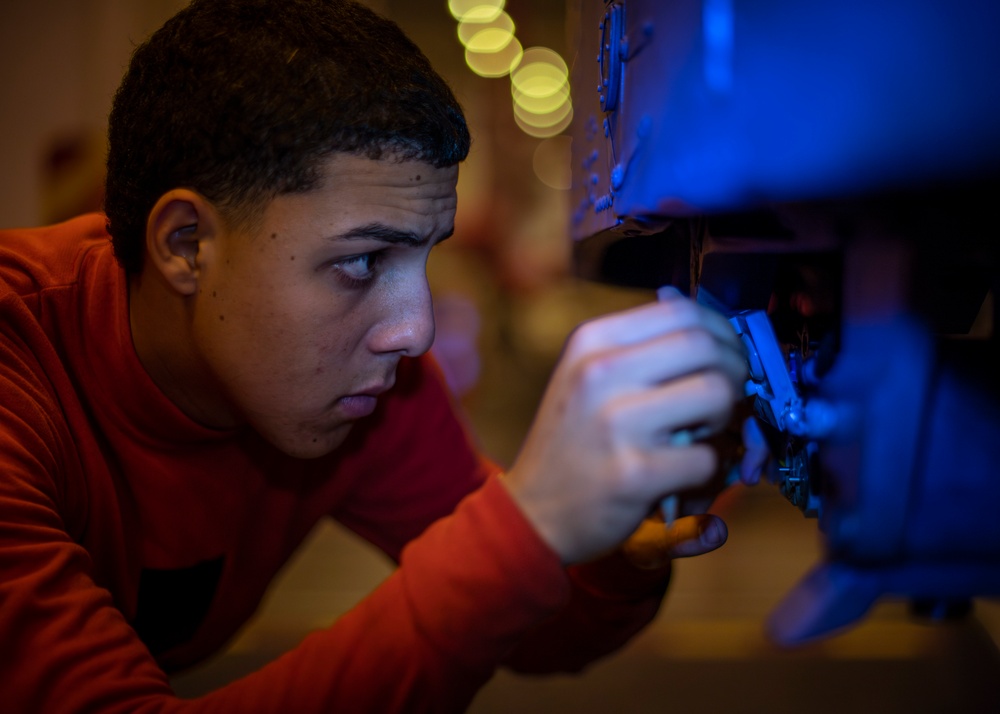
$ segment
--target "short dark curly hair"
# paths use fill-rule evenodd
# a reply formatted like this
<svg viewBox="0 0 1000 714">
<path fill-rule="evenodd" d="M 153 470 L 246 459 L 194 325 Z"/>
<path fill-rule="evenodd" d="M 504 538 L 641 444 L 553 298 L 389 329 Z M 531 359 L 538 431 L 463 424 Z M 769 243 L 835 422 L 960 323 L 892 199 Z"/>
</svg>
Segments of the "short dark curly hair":
<svg viewBox="0 0 1000 714">
<path fill-rule="evenodd" d="M 463 112 L 451 90 L 412 41 L 395 24 L 352 0 L 194 0 L 135 50 L 110 112 L 105 208 L 117 258 L 129 274 L 142 269 L 146 220 L 155 202 L 171 188 L 193 188 L 220 207 L 227 219 L 239 224 L 259 215 L 265 204 L 278 195 L 309 190 L 319 184 L 321 160 L 336 152 L 421 161 L 445 168 L 465 159 L 471 142 Z"/>
</svg>

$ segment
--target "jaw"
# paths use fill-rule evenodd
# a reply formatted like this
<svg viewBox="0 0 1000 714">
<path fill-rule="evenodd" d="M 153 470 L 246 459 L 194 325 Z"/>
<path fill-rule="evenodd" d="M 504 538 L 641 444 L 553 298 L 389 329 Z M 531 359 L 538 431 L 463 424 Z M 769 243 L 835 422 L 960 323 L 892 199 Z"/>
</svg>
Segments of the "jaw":
<svg viewBox="0 0 1000 714">
<path fill-rule="evenodd" d="M 129 320 L 133 347 L 141 364 L 156 386 L 188 416 L 198 423 L 211 428 L 227 429 L 237 427 L 240 423 L 228 401 L 220 393 L 217 384 L 195 350 L 191 326 L 190 302 L 174 293 L 155 274 L 135 276 L 129 281 Z"/>
<path fill-rule="evenodd" d="M 287 428 L 271 428 L 265 425 L 252 425 L 259 434 L 274 447 L 288 456 L 299 459 L 312 459 L 324 457 L 336 450 L 345 442 L 354 425 L 352 421 L 323 427 L 310 425 Z"/>
</svg>

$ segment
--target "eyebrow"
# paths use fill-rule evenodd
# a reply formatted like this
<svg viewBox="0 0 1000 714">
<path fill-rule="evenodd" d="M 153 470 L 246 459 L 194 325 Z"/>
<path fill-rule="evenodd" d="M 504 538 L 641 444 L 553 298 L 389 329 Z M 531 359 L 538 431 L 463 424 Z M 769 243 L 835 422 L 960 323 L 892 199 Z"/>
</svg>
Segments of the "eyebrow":
<svg viewBox="0 0 1000 714">
<path fill-rule="evenodd" d="M 384 224 L 375 222 L 356 227 L 334 237 L 338 240 L 375 240 L 410 247 L 418 247 L 427 243 L 429 238 L 421 237 L 414 233 L 393 228 Z M 451 228 L 434 241 L 435 244 L 442 242 L 453 235 L 455 228 Z"/>
</svg>

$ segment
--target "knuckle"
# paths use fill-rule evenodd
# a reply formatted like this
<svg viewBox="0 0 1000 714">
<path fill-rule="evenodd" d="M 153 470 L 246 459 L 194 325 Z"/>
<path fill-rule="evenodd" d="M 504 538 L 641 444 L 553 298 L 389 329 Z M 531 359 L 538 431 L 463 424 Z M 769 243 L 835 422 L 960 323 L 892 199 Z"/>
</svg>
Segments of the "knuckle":
<svg viewBox="0 0 1000 714">
<path fill-rule="evenodd" d="M 693 300 L 687 299 L 679 299 L 677 300 L 672 300 L 662 303 L 674 316 L 687 319 L 696 319 L 699 315 L 699 310 L 698 306 Z"/>
<path fill-rule="evenodd" d="M 577 382 L 586 389 L 591 389 L 599 387 L 608 381 L 614 371 L 614 361 L 611 355 L 607 353 L 597 353 L 588 355 L 579 361 L 577 368 Z"/>
<path fill-rule="evenodd" d="M 695 463 L 694 476 L 702 483 L 710 479 L 718 469 L 719 461 L 717 451 L 706 444 L 699 444 L 697 450 L 697 459 Z"/>
<path fill-rule="evenodd" d="M 602 387 L 608 383 L 612 378 L 616 368 L 616 355 L 610 351 L 593 352 L 565 361 L 565 373 L 571 384 L 573 389 L 585 397 L 589 402 L 600 398 L 604 391 Z"/>
<path fill-rule="evenodd" d="M 596 321 L 592 320 L 580 324 L 576 326 L 567 339 L 566 348 L 567 353 L 576 356 L 581 356 L 592 350 L 599 341 L 600 325 Z"/>
<path fill-rule="evenodd" d="M 615 456 L 617 489 L 620 494 L 629 498 L 642 491 L 647 478 L 648 470 L 647 460 L 640 450 L 631 448 L 617 448 Z"/>
<path fill-rule="evenodd" d="M 600 444 L 611 451 L 617 462 L 619 455 L 625 448 L 625 441 L 622 436 L 624 429 L 624 417 L 621 411 L 610 403 L 605 403 L 598 406 L 595 412 L 595 428 Z"/>
<path fill-rule="evenodd" d="M 699 375 L 702 385 L 702 391 L 706 400 L 715 408 L 731 406 L 738 397 L 734 384 L 723 372 L 716 370 L 708 370 Z"/>
<path fill-rule="evenodd" d="M 622 411 L 607 403 L 596 410 L 593 437 L 596 445 L 603 449 L 608 467 L 606 476 L 611 482 L 613 491 L 621 495 L 633 493 L 642 482 L 648 470 L 642 448 L 636 448 L 627 435 L 626 419 Z"/>
<path fill-rule="evenodd" d="M 702 354 L 711 359 L 717 359 L 719 355 L 719 349 L 714 339 L 706 329 L 699 327 L 692 327 L 682 332 L 681 337 L 684 341 L 684 347 L 689 351 L 696 354 Z"/>
<path fill-rule="evenodd" d="M 713 448 L 705 444 L 695 444 L 684 448 L 684 453 L 675 453 L 673 461 L 676 478 L 688 488 L 704 486 L 717 471 L 718 463 L 717 456 Z"/>
</svg>

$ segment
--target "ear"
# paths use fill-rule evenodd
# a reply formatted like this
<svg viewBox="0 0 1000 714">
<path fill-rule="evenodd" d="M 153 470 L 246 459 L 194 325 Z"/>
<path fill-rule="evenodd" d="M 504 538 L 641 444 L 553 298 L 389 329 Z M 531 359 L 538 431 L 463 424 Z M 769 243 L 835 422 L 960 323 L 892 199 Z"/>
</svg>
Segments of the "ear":
<svg viewBox="0 0 1000 714">
<path fill-rule="evenodd" d="M 151 211 L 147 220 L 146 239 L 147 258 L 146 269 L 153 269 L 160 273 L 171 287 L 181 295 L 191 295 L 196 292 L 199 278 L 205 257 L 205 248 L 218 234 L 222 226 L 221 217 L 213 205 L 197 192 L 187 189 L 174 189 L 161 196 Z"/>
</svg>

